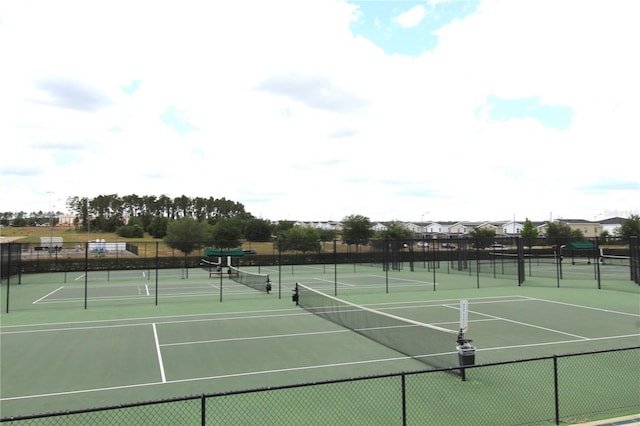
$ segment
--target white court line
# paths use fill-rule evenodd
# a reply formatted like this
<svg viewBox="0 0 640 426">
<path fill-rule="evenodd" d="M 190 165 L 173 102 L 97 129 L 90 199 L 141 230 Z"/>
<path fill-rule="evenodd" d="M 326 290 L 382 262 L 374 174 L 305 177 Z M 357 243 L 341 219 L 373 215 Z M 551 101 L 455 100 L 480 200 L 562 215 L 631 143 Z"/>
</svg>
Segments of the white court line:
<svg viewBox="0 0 640 426">
<path fill-rule="evenodd" d="M 146 293 L 147 297 L 148 296 L 150 295 L 149 290 L 149 289 L 148 285 L 145 285 Z"/>
<path fill-rule="evenodd" d="M 216 343 L 240 341 L 251 341 L 264 339 L 296 337 L 304 336 L 332 334 L 337 333 L 351 333 L 353 330 L 345 329 L 326 331 L 293 333 L 262 336 L 254 336 L 230 338 L 216 339 L 171 343 L 162 344 L 161 347 L 179 346 Z"/>
<path fill-rule="evenodd" d="M 340 281 L 336 282 L 335 280 L 324 279 L 318 278 L 314 278 L 314 280 L 327 283 L 334 284 L 334 283 L 350 287 L 354 287 L 357 286 L 357 285 L 345 283 Z"/>
<path fill-rule="evenodd" d="M 573 304 L 569 303 L 556 301 L 537 298 L 530 298 L 535 301 L 540 301 L 550 303 L 558 304 L 566 306 L 574 307 L 603 312 L 636 317 L 640 317 L 640 315 L 638 314 L 623 312 L 606 309 L 593 307 L 582 305 Z"/>
<path fill-rule="evenodd" d="M 432 300 L 413 301 L 393 302 L 386 302 L 367 304 L 367 306 L 371 307 L 391 305 L 398 305 L 409 304 L 416 305 L 411 307 L 421 308 L 424 307 L 436 307 L 446 305 L 448 304 L 445 302 L 452 302 L 458 304 L 460 299 L 436 299 Z M 504 296 L 488 296 L 471 298 L 467 299 L 475 304 L 484 303 L 514 302 L 529 301 L 529 298 L 516 295 L 511 296 L 508 295 Z M 499 299 L 508 299 L 506 300 L 497 300 Z"/>
<path fill-rule="evenodd" d="M 58 291 L 64 288 L 64 286 L 62 286 L 54 290 L 40 298 L 33 302 L 32 304 L 36 304 L 46 298 Z"/>
<path fill-rule="evenodd" d="M 423 281 L 411 279 L 402 278 L 398 277 L 388 277 L 393 281 L 399 281 L 415 283 L 422 284 L 433 285 L 434 283 L 430 281 Z M 369 274 L 371 275 L 367 275 L 367 277 L 382 278 L 387 278 L 384 276 L 377 275 Z M 434 284 L 439 285 L 437 282 Z"/>
<path fill-rule="evenodd" d="M 481 352 L 490 351 L 509 349 L 528 347 L 532 347 L 547 346 L 559 344 L 569 344 L 581 342 L 582 340 L 567 340 L 566 341 L 546 342 L 527 344 L 486 348 L 477 348 L 476 350 Z M 606 337 L 589 338 L 583 339 L 583 340 L 590 341 L 613 340 L 622 339 L 626 339 L 634 337 L 639 337 L 640 334 L 631 334 L 629 335 L 605 336 Z"/>
<path fill-rule="evenodd" d="M 2 398 L 0 398 L 0 401 L 7 401 L 56 396 L 78 394 L 114 390 L 127 389 L 160 385 L 166 384 L 192 382 L 228 378 L 258 375 L 276 373 L 337 367 L 364 364 L 411 359 L 407 356 L 387 358 L 361 361 L 337 363 L 320 365 L 313 365 L 297 367 L 257 371 L 240 373 L 234 373 L 222 375 L 182 379 L 164 382 L 154 382 L 138 384 L 89 389 L 72 391 L 30 395 Z"/>
<path fill-rule="evenodd" d="M 583 340 L 591 340 L 590 338 L 561 331 L 545 327 L 535 325 L 519 321 L 512 320 L 505 318 L 469 310 L 471 311 L 468 312 L 494 319 L 500 320 L 520 325 L 527 327 L 539 329 L 568 336 L 577 338 Z M 457 310 L 460 308 L 452 306 L 446 306 Z"/>
<path fill-rule="evenodd" d="M 166 378 L 164 368 L 161 351 L 156 328 L 156 324 L 154 323 L 152 324 L 154 336 L 156 349 L 158 360 L 161 375 L 161 379 L 162 383 L 166 383 Z"/>
<path fill-rule="evenodd" d="M 76 281 L 84 277 L 85 277 L 86 274 L 82 273 L 84 274 L 82 274 L 78 277 L 75 279 L 73 280 Z"/>
</svg>

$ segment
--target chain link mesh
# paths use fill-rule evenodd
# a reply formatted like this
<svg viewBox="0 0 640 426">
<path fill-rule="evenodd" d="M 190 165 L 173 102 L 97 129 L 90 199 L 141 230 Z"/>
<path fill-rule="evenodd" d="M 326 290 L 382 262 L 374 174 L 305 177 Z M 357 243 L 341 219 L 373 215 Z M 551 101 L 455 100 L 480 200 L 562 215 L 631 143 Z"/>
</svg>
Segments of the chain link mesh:
<svg viewBox="0 0 640 426">
<path fill-rule="evenodd" d="M 558 359 L 559 405 L 561 420 L 567 423 L 585 422 L 595 417 L 622 412 L 638 413 L 640 401 L 640 350 L 600 352 L 597 356 L 583 355 L 568 357 L 562 357 Z"/>
<path fill-rule="evenodd" d="M 640 363 L 640 346 L 590 353 L 549 357 L 466 367 L 464 381 L 457 370 L 437 370 L 397 374 L 220 394 L 197 396 L 86 410 L 75 413 L 61 413 L 0 419 L 3 424 L 20 426 L 35 425 L 200 425 L 331 425 L 354 424 L 381 425 L 419 425 L 430 424 L 445 425 L 478 424 L 504 425 L 573 424 L 611 417 L 640 413 L 640 382 L 637 374 Z"/>
<path fill-rule="evenodd" d="M 395 376 L 345 381 L 310 386 L 278 389 L 269 391 L 230 395 L 207 400 L 207 425 L 245 425 L 249 424 L 272 425 L 307 425 L 352 424 L 355 419 L 362 419 L 369 425 L 389 425 L 402 423 L 401 398 L 401 376 Z"/>
</svg>

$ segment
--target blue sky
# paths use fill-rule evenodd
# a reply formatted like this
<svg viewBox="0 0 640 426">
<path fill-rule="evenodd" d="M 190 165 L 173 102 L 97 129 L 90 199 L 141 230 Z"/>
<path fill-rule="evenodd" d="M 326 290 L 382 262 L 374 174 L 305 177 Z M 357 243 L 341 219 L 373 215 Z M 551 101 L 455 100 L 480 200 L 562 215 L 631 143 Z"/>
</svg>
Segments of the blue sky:
<svg viewBox="0 0 640 426">
<path fill-rule="evenodd" d="M 539 97 L 531 97 L 508 99 L 502 99 L 491 95 L 488 96 L 486 105 L 489 107 L 489 117 L 494 120 L 506 121 L 520 119 L 520 120 L 531 119 L 536 120 L 542 125 L 550 128 L 561 129 L 570 129 L 573 112 L 569 106 L 557 105 L 543 105 Z"/>
<path fill-rule="evenodd" d="M 571 218 L 599 218 L 640 212 L 640 171 L 637 153 L 640 68 L 633 54 L 640 31 L 633 18 L 638 7 L 633 0 L 613 0 L 604 4 L 595 0 L 361 1 L 340 0 L 211 2 L 196 0 L 156 2 L 152 14 L 144 2 L 117 1 L 96 4 L 73 0 L 23 2 L 8 0 L 0 7 L 0 44 L 4 65 L 0 69 L 0 137 L 11 150 L 0 157 L 0 211 L 46 211 L 51 200 L 56 210 L 64 211 L 67 197 L 107 194 L 159 195 L 226 198 L 243 203 L 253 215 L 273 220 L 339 220 L 350 214 L 363 214 L 374 220 L 479 220 Z"/>
<path fill-rule="evenodd" d="M 358 6 L 357 19 L 352 22 L 351 27 L 352 33 L 366 38 L 382 49 L 385 53 L 412 56 L 418 56 L 426 52 L 434 50 L 438 43 L 437 30 L 457 19 L 462 19 L 476 11 L 479 1 L 454 1 L 448 2 L 408 1 L 370 1 L 352 1 L 350 3 Z"/>
</svg>

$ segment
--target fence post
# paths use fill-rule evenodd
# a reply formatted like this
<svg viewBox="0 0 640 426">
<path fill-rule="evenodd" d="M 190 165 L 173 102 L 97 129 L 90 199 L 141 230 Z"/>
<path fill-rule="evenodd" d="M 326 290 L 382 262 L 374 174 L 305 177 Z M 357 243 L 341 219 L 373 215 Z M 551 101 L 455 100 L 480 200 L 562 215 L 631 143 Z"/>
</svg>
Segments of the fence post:
<svg viewBox="0 0 640 426">
<path fill-rule="evenodd" d="M 7 274 L 7 279 L 6 302 L 6 312 L 8 315 L 9 311 L 9 299 L 10 291 L 9 293 L 11 282 L 11 267 L 12 269 L 11 260 L 11 244 L 13 243 L 9 243 L 8 248 Z M 0 245 L 0 256 L 4 256 L 1 254 L 2 248 L 5 245 Z M 0 276 L 0 280 L 2 279 Z"/>
<path fill-rule="evenodd" d="M 558 372 L 558 358 L 555 354 L 553 357 L 553 364 L 554 386 L 554 397 L 555 419 L 555 424 L 558 425 L 560 424 L 559 398 Z"/>
<path fill-rule="evenodd" d="M 595 236 L 594 243 L 594 251 L 595 267 L 595 271 L 597 282 L 597 288 L 601 290 L 601 281 L 600 260 L 601 262 L 600 255 L 599 238 Z"/>
<path fill-rule="evenodd" d="M 406 374 L 402 373 L 401 376 L 401 390 L 402 418 L 402 422 L 403 426 L 407 425 L 406 399 Z"/>
<path fill-rule="evenodd" d="M 159 290 L 158 286 L 159 282 L 159 275 L 158 271 L 159 267 L 159 243 L 157 240 L 155 243 L 155 305 L 157 306 L 158 304 Z M 145 246 L 145 251 L 146 249 L 146 244 Z"/>
<path fill-rule="evenodd" d="M 202 394 L 201 397 L 201 426 L 205 426 L 206 424 L 206 398 L 204 394 Z"/>
<path fill-rule="evenodd" d="M 89 264 L 88 266 L 89 260 L 89 251 L 90 245 L 88 240 L 85 246 L 85 263 L 84 286 L 84 309 L 86 310 L 88 306 L 88 284 Z"/>
</svg>

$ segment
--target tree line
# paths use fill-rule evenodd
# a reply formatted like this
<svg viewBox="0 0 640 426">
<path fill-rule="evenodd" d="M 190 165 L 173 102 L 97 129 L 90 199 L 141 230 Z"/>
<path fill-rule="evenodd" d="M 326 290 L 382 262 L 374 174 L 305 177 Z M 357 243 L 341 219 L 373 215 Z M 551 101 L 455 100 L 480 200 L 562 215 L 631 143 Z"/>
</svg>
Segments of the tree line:
<svg viewBox="0 0 640 426">
<path fill-rule="evenodd" d="M 332 241 L 339 236 L 336 230 L 294 226 L 294 222 L 283 220 L 275 222 L 257 218 L 247 211 L 242 203 L 224 198 L 179 196 L 172 198 L 166 195 L 148 196 L 107 194 L 94 197 L 69 197 L 66 203 L 67 209 L 74 218 L 74 225 L 79 231 L 114 232 L 124 238 L 142 238 L 145 232 L 155 238 L 165 239 L 169 242 L 190 240 L 216 244 L 221 247 L 239 247 L 241 240 L 256 241 L 271 241 L 276 238 L 282 250 L 316 251 L 320 242 Z M 343 218 L 340 237 L 346 244 L 358 246 L 366 244 L 373 238 L 396 240 L 414 238 L 413 232 L 397 221 L 389 222 L 384 231 L 375 232 L 368 217 L 356 214 Z M 46 212 L 31 213 L 28 217 L 25 212 L 11 213 L 2 213 L 1 223 L 6 225 L 11 221 L 14 226 L 32 226 L 55 221 L 60 213 Z M 546 238 L 558 244 L 568 239 L 582 239 L 581 230 L 573 230 L 563 221 L 555 221 L 547 226 Z M 631 215 L 622 225 L 614 237 L 626 240 L 631 236 L 640 236 L 640 215 Z M 493 229 L 479 228 L 471 232 L 470 237 L 476 247 L 489 247 L 497 236 Z M 521 233 L 525 246 L 530 247 L 537 241 L 538 231 L 528 218 Z"/>
<path fill-rule="evenodd" d="M 73 225 L 78 229 L 83 230 L 93 229 L 97 231 L 108 232 L 116 232 L 117 228 L 129 223 L 132 218 L 146 231 L 152 231 L 154 220 L 162 222 L 162 219 L 173 220 L 185 217 L 190 217 L 202 222 L 206 222 L 213 225 L 219 220 L 237 217 L 252 218 L 251 214 L 246 211 L 243 204 L 225 198 L 203 197 L 196 197 L 192 198 L 185 195 L 173 198 L 163 194 L 159 196 L 139 196 L 135 194 L 120 196 L 116 194 L 105 194 L 93 198 L 73 196 L 66 199 L 66 206 L 70 215 L 75 216 Z M 23 211 L 17 213 L 11 212 L 2 213 L 1 222 L 6 225 L 10 222 L 15 226 L 33 226 L 46 224 L 51 221 L 55 224 L 62 212 L 33 212 L 29 214 Z"/>
</svg>

